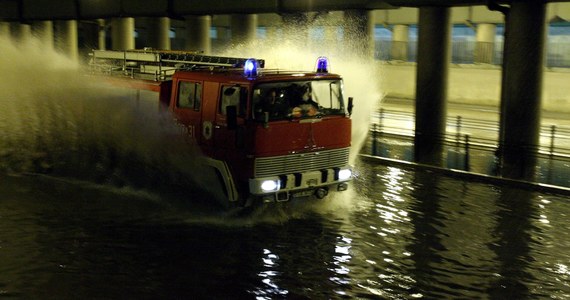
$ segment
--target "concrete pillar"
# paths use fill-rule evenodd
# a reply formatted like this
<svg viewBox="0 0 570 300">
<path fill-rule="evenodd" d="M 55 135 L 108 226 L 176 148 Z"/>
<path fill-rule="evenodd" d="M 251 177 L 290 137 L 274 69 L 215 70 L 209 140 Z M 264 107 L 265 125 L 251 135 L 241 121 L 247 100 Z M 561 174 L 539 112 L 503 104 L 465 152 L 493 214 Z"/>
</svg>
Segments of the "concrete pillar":
<svg viewBox="0 0 570 300">
<path fill-rule="evenodd" d="M 39 21 L 33 23 L 32 26 L 33 35 L 41 42 L 42 46 L 48 49 L 54 49 L 54 36 L 53 21 Z"/>
<path fill-rule="evenodd" d="M 78 32 L 77 21 L 73 20 L 68 20 L 66 21 L 60 21 L 56 22 L 56 33 L 57 49 L 66 55 L 73 60 L 77 60 L 79 55 L 78 52 Z"/>
<path fill-rule="evenodd" d="M 420 7 L 419 12 L 419 29 L 418 44 L 415 112 L 416 116 L 415 135 L 415 161 L 419 163 L 442 166 L 443 162 L 443 142 L 446 129 L 448 75 L 450 60 L 451 25 L 450 20 L 450 8 L 442 7 Z"/>
<path fill-rule="evenodd" d="M 338 37 L 337 26 L 328 24 L 324 26 L 324 40 L 327 46 L 328 45 L 334 45 L 338 43 Z"/>
<path fill-rule="evenodd" d="M 148 18 L 148 46 L 157 49 L 166 50 L 170 50 L 171 48 L 170 30 L 171 24 L 169 17 L 162 17 L 158 18 Z"/>
<path fill-rule="evenodd" d="M 0 37 L 9 38 L 11 37 L 11 34 L 10 23 L 6 22 L 0 22 Z"/>
<path fill-rule="evenodd" d="M 409 26 L 405 25 L 395 25 L 392 32 L 391 60 L 397 60 L 408 61 L 408 53 L 409 31 Z"/>
<path fill-rule="evenodd" d="M 100 26 L 98 21 L 90 21 L 88 22 L 84 22 L 81 24 L 83 43 L 79 48 L 83 50 L 88 52 L 87 53 L 91 52 L 91 50 L 95 49 L 99 49 L 99 28 Z"/>
<path fill-rule="evenodd" d="M 309 19 L 307 13 L 284 13 L 279 15 L 281 15 L 283 27 L 281 28 L 281 32 L 286 36 L 282 37 L 275 35 L 271 36 L 274 40 L 280 38 L 295 39 L 294 43 L 306 44 L 309 36 L 309 30 L 308 32 L 309 24 L 308 25 Z"/>
<path fill-rule="evenodd" d="M 243 44 L 256 39 L 258 19 L 258 16 L 255 14 L 232 14 L 231 17 L 231 44 L 236 45 Z"/>
<path fill-rule="evenodd" d="M 278 39 L 278 26 L 272 24 L 266 27 L 266 40 L 267 40 L 271 41 L 276 39 L 277 37 Z"/>
<path fill-rule="evenodd" d="M 203 51 L 204 54 L 210 54 L 212 49 L 211 48 L 211 39 L 210 37 L 211 21 L 212 23 L 211 16 L 204 15 L 206 16 L 186 16 L 186 43 L 185 50 L 192 51 Z"/>
<path fill-rule="evenodd" d="M 113 50 L 126 50 L 135 49 L 135 39 L 134 35 L 135 25 L 135 18 L 116 18 L 112 20 L 111 29 L 111 45 Z"/>
<path fill-rule="evenodd" d="M 537 146 L 539 142 L 541 102 L 545 46 L 546 26 L 546 4 L 541 1 L 529 0 L 512 1 L 506 22 L 504 58 L 501 103 L 501 118 L 500 155 L 502 164 L 501 175 L 505 177 L 532 181 L 535 177 L 536 158 Z"/>
<path fill-rule="evenodd" d="M 32 37 L 32 31 L 31 26 L 30 24 L 14 23 L 12 33 L 15 40 L 20 42 L 29 41 Z"/>
<path fill-rule="evenodd" d="M 345 28 L 344 37 L 345 41 L 344 45 L 350 49 L 353 53 L 365 59 L 374 58 L 375 45 L 374 40 L 374 16 L 372 10 L 348 10 L 344 12 L 345 24 Z"/>
<path fill-rule="evenodd" d="M 496 24 L 487 24 L 483 23 L 477 25 L 476 38 L 476 46 L 474 56 L 475 63 L 487 63 L 489 64 L 493 62 L 494 45 L 496 30 Z"/>
<path fill-rule="evenodd" d="M 96 21 L 98 25 L 98 35 L 97 33 L 98 41 L 98 49 L 101 50 L 106 50 L 106 32 L 105 28 L 106 28 L 105 20 L 103 19 L 97 19 Z"/>
</svg>

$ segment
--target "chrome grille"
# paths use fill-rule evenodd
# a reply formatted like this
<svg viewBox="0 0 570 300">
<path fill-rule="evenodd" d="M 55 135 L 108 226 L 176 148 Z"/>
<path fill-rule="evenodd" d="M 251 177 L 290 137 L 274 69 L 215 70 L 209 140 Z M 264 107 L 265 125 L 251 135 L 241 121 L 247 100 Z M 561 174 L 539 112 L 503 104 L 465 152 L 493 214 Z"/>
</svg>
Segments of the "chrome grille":
<svg viewBox="0 0 570 300">
<path fill-rule="evenodd" d="M 331 150 L 294 154 L 281 156 L 257 158 L 255 161 L 255 177 L 264 177 L 310 171 L 336 167 L 342 167 L 348 165 L 350 147 Z"/>
</svg>

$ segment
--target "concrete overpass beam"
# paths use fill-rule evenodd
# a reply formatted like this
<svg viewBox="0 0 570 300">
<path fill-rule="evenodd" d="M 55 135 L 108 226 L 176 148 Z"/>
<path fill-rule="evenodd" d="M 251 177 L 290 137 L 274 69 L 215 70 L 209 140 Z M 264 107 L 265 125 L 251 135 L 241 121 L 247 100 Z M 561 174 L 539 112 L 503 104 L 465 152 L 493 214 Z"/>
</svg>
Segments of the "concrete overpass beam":
<svg viewBox="0 0 570 300">
<path fill-rule="evenodd" d="M 134 35 L 135 25 L 135 18 L 116 18 L 111 21 L 111 46 L 113 50 L 126 50 L 135 49 L 135 39 Z"/>
<path fill-rule="evenodd" d="M 202 16 L 186 16 L 186 43 L 185 50 L 194 51 L 203 51 L 204 54 L 210 54 L 212 50 L 211 44 L 210 31 L 211 26 L 212 22 L 211 16 L 207 15 Z"/>
<path fill-rule="evenodd" d="M 407 61 L 408 59 L 408 53 L 409 31 L 409 26 L 405 25 L 395 25 L 393 29 L 392 35 L 391 56 L 392 60 L 396 60 Z"/>
<path fill-rule="evenodd" d="M 258 16 L 255 14 L 232 14 L 231 17 L 231 44 L 235 46 L 236 45 L 243 44 L 255 40 L 257 31 L 258 20 Z"/>
<path fill-rule="evenodd" d="M 57 44 L 57 49 L 61 52 L 66 55 L 73 60 L 77 60 L 79 55 L 78 52 L 78 29 L 76 20 L 68 20 L 66 21 L 59 21 L 55 23 L 56 30 L 55 33 Z"/>
<path fill-rule="evenodd" d="M 417 64 L 415 114 L 416 112 L 415 139 L 415 161 L 419 163 L 442 166 L 443 162 L 443 142 L 446 129 L 448 75 L 450 60 L 450 43 L 451 37 L 450 8 L 442 7 L 420 7 Z"/>
<path fill-rule="evenodd" d="M 171 50 L 170 30 L 171 25 L 170 18 L 166 17 L 159 18 L 152 18 L 148 19 L 148 40 L 149 46 L 156 49 L 167 50 Z"/>
<path fill-rule="evenodd" d="M 496 24 L 489 24 L 483 23 L 477 25 L 476 38 L 476 46 L 474 55 L 475 63 L 486 63 L 488 64 L 493 63 L 494 45 L 496 30 Z"/>
<path fill-rule="evenodd" d="M 535 174 L 537 145 L 539 144 L 540 121 L 546 28 L 546 5 L 543 1 L 533 0 L 512 1 L 506 22 L 504 57 L 501 108 L 501 115 L 502 176 L 511 178 L 529 180 L 534 180 Z"/>
</svg>

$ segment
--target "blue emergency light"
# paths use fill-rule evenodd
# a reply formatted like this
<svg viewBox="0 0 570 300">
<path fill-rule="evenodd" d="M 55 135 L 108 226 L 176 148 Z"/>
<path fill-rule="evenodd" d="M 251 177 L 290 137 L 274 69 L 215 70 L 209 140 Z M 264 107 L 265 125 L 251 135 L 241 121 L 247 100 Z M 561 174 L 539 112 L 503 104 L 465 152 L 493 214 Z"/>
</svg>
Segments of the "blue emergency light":
<svg viewBox="0 0 570 300">
<path fill-rule="evenodd" d="M 329 63 L 327 57 L 323 56 L 319 56 L 316 63 L 316 73 L 328 73 L 328 69 Z"/>
<path fill-rule="evenodd" d="M 256 59 L 250 58 L 251 59 L 247 59 L 244 64 L 244 75 L 249 78 L 252 78 L 257 76 L 258 74 L 258 62 Z"/>
</svg>

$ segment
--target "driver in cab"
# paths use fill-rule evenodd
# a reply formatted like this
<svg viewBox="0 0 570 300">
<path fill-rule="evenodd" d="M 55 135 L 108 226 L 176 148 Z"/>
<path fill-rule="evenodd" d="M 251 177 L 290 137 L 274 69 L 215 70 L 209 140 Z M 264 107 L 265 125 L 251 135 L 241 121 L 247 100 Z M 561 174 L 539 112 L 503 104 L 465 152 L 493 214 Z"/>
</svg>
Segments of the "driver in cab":
<svg viewBox="0 0 570 300">
<path fill-rule="evenodd" d="M 307 117 L 305 116 L 312 117 L 318 115 L 318 103 L 312 99 L 311 85 L 307 84 L 303 86 L 302 85 L 300 95 L 296 104 L 292 111 L 291 116 L 296 117 Z"/>
</svg>

